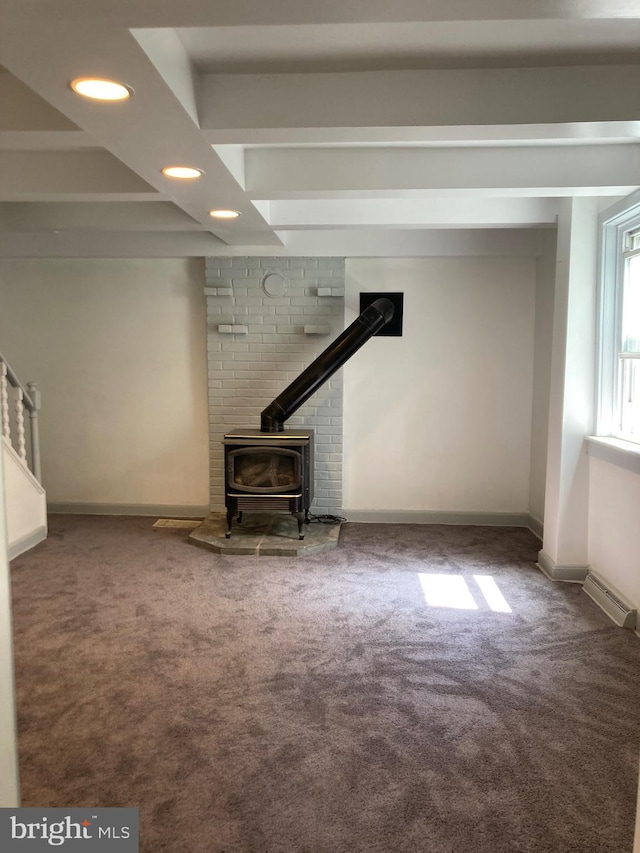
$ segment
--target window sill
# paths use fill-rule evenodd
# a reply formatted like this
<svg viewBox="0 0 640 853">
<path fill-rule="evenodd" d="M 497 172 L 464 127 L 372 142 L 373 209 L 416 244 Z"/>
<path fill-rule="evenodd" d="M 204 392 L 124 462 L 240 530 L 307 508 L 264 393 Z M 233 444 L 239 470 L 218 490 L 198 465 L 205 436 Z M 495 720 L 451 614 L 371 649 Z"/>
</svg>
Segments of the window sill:
<svg viewBox="0 0 640 853">
<path fill-rule="evenodd" d="M 635 473 L 640 474 L 640 444 L 615 438 L 595 436 L 586 436 L 587 454 L 604 461 Z"/>
</svg>

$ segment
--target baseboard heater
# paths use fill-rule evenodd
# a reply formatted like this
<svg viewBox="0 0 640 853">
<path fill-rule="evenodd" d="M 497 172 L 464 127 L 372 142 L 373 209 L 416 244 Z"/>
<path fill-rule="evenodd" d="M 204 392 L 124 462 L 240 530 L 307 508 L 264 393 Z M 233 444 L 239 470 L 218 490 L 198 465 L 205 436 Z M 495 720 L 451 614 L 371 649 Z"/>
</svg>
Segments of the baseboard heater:
<svg viewBox="0 0 640 853">
<path fill-rule="evenodd" d="M 611 590 L 604 582 L 593 573 L 589 572 L 582 588 L 619 627 L 634 629 L 636 625 L 637 610 L 633 608 L 623 601 L 619 595 Z"/>
</svg>

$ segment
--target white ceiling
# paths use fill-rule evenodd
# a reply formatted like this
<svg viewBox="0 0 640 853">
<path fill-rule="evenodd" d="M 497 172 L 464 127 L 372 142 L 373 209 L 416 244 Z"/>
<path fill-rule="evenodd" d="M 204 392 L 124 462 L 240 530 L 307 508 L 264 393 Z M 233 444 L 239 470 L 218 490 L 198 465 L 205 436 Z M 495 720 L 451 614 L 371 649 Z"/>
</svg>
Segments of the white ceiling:
<svg viewBox="0 0 640 853">
<path fill-rule="evenodd" d="M 596 196 L 603 205 L 640 187 L 640 3 L 636 0 L 430 0 L 342 0 L 338 3 L 249 0 L 110 0 L 0 0 L 0 256 L 6 257 L 91 256 L 101 257 L 192 256 L 231 254 L 422 254 L 477 240 L 480 232 L 496 246 L 522 245 L 512 229 L 536 230 L 553 224 L 565 197 Z M 101 104 L 80 99 L 67 86 L 72 78 L 91 75 L 112 77 L 133 86 L 136 95 L 124 104 Z M 183 183 L 163 177 L 162 166 L 188 163 L 206 171 L 200 181 Z M 233 207 L 243 214 L 233 223 L 217 223 L 207 215 L 212 207 Z"/>
</svg>

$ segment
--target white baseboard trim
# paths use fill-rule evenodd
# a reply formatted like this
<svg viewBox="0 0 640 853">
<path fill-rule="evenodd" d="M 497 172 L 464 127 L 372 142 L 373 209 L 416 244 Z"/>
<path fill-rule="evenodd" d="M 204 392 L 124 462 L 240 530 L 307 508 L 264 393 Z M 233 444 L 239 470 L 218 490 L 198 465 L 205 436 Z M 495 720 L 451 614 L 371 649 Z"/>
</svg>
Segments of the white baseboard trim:
<svg viewBox="0 0 640 853">
<path fill-rule="evenodd" d="M 48 504 L 48 513 L 53 514 L 113 515 L 128 516 L 145 516 L 191 518 L 205 518 L 209 513 L 208 505 L 199 506 L 179 505 L 116 504 L 100 503 L 53 502 Z"/>
<path fill-rule="evenodd" d="M 529 513 L 528 520 L 528 527 L 535 536 L 542 541 L 543 539 L 543 529 L 544 531 L 543 521 L 542 521 L 533 515 Z"/>
<path fill-rule="evenodd" d="M 34 547 L 47 538 L 47 528 L 44 524 L 32 532 L 18 539 L 8 546 L 8 559 L 12 560 Z"/>
<path fill-rule="evenodd" d="M 589 571 L 588 565 L 560 565 L 554 562 L 550 556 L 542 549 L 538 555 L 538 566 L 543 573 L 551 580 L 582 584 L 586 578 Z"/>
<path fill-rule="evenodd" d="M 379 511 L 357 510 L 344 510 L 342 514 L 346 516 L 347 521 L 369 523 L 420 524 L 464 525 L 477 526 L 508 526 L 527 527 L 531 528 L 531 516 L 527 513 L 500 513 L 444 511 L 389 510 Z"/>
</svg>

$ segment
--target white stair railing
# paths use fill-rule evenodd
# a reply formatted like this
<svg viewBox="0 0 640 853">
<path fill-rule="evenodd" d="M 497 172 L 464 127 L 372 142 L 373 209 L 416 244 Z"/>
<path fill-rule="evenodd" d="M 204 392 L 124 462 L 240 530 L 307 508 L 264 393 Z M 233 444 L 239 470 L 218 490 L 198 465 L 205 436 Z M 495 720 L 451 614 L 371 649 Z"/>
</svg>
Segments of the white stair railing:
<svg viewBox="0 0 640 853">
<path fill-rule="evenodd" d="M 23 463 L 41 483 L 41 470 L 38 414 L 41 402 L 40 394 L 34 382 L 28 383 L 26 387 L 22 384 L 0 352 L 0 418 L 2 435 L 11 444 Z M 29 414 L 30 429 L 29 434 L 29 448 L 27 448 L 27 436 L 25 428 L 25 408 Z M 13 402 L 13 417 L 11 410 L 11 402 Z"/>
</svg>

